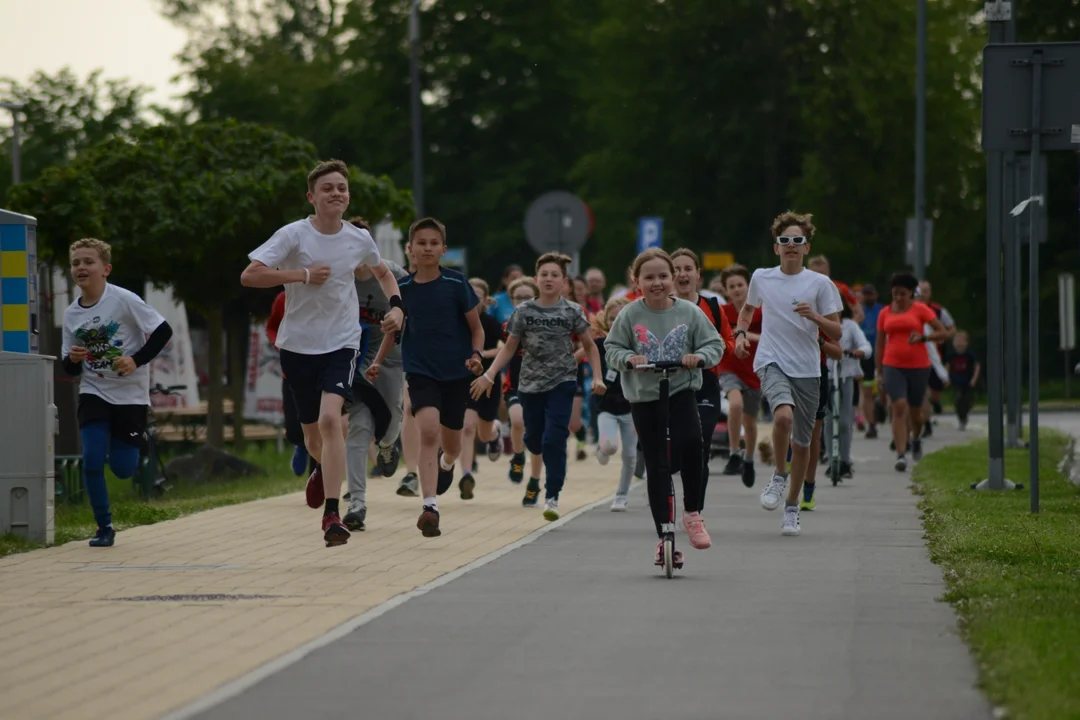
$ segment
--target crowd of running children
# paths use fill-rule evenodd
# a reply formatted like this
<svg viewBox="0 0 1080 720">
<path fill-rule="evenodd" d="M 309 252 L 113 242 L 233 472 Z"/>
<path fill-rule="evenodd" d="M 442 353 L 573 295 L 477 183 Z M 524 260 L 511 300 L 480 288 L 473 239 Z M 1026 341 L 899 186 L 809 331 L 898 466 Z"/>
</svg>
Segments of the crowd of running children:
<svg viewBox="0 0 1080 720">
<path fill-rule="evenodd" d="M 946 385 L 954 385 L 962 427 L 980 370 L 951 318 L 908 273 L 892 276 L 890 305 L 880 306 L 873 286 L 863 285 L 861 302 L 845 284 L 831 281 L 824 257 L 806 259 L 815 230 L 810 214 L 781 213 L 770 228 L 779 265 L 751 272 L 734 264 L 702 291 L 701 265 L 693 250 L 646 250 L 629 267 L 629 288 L 603 301 L 604 276 L 593 270 L 583 279 L 568 277 L 569 257 L 548 253 L 537 260 L 533 277 L 512 266 L 502 280 L 506 290 L 490 299 L 487 283 L 441 266 L 447 231 L 436 219 L 424 218 L 410 226 L 406 248 L 408 269 L 382 259 L 365 221 L 344 218 L 349 201 L 347 167 L 328 160 L 309 173 L 307 197 L 316 212 L 282 228 L 251 254 L 240 281 L 249 288 L 283 287 L 266 330 L 280 354 L 289 438 L 297 447 L 292 466 L 297 475 L 309 472 L 305 496 L 310 507 L 323 509 L 321 528 L 326 546 L 340 545 L 365 525 L 368 468 L 392 476 L 403 454 L 407 470 L 397 494 L 423 498 L 417 527 L 426 538 L 441 535 L 438 497 L 451 489 L 459 466 L 458 492 L 466 501 L 475 495 L 474 459 L 479 444 L 494 461 L 501 453 L 500 410 L 505 403 L 512 453 L 507 477 L 516 484 L 528 479 L 522 505 L 537 506 L 544 472 L 544 518 L 556 521 L 566 477 L 569 435 L 577 434 L 578 459 L 585 457 L 585 413 L 588 409 L 601 465 L 618 453 L 623 465 L 611 510 L 625 510 L 632 478 L 644 474 L 656 531 L 666 522 L 667 481 L 656 474 L 664 437 L 657 424 L 658 377 L 632 368 L 665 360 L 682 364 L 670 383 L 671 468 L 681 479 L 684 497 L 682 524 L 694 549 L 711 545 L 703 518 L 712 437 L 725 398 L 731 453 L 724 475 L 739 475 L 747 487 L 755 486 L 754 447 L 775 467 L 759 498 L 766 511 L 783 507 L 782 534 L 800 534 L 799 510 L 813 510 L 815 479 L 832 378 L 840 393 L 840 474 L 852 477 L 851 436 L 857 425 L 876 438 L 879 381 L 890 404 L 897 470 L 906 470 L 908 447 L 918 461 L 929 411 Z M 63 367 L 80 378 L 79 415 L 87 490 L 99 528 L 92 546 L 111 546 L 115 539 L 104 478 L 106 460 L 119 478 L 135 473 L 149 402 L 149 362 L 163 349 L 173 332 L 161 316 L 134 294 L 108 283 L 110 247 L 87 238 L 71 245 L 71 272 L 82 294 L 65 312 Z M 757 444 L 757 417 L 766 404 L 773 420 L 772 443 Z M 347 481 L 347 510 L 340 512 L 341 485 Z M 954 351 L 941 359 L 948 340 Z"/>
</svg>

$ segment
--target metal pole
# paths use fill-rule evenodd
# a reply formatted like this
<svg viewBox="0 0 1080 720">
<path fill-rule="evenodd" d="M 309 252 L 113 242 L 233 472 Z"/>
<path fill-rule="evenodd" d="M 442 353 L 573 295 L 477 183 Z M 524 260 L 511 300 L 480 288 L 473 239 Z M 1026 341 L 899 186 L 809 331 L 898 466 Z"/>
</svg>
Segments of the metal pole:
<svg viewBox="0 0 1080 720">
<path fill-rule="evenodd" d="M 13 124 L 12 147 L 12 170 L 13 184 L 17 184 L 21 183 L 21 141 L 19 109 L 12 109 Z"/>
<path fill-rule="evenodd" d="M 413 197 L 417 216 L 425 216 L 421 112 L 420 47 L 419 8 L 420 0 L 414 0 L 411 7 L 409 23 L 411 94 Z"/>
<path fill-rule="evenodd" d="M 1039 345 L 1039 224 L 1043 204 L 1041 199 L 1030 202 L 1029 281 L 1029 426 L 1030 509 L 1032 513 L 1039 513 L 1039 441 L 1038 437 Z M 1030 180 L 1030 197 L 1040 196 L 1044 191 L 1040 183 L 1041 147 L 1041 119 L 1042 67 L 1043 55 L 1041 50 L 1034 50 L 1032 60 L 1032 98 Z"/>
<path fill-rule="evenodd" d="M 925 235 L 925 161 L 926 97 L 927 0 L 918 0 L 917 19 L 916 97 L 915 160 L 915 195 L 916 245 L 914 254 L 915 262 L 915 276 L 921 280 L 926 278 Z"/>
<path fill-rule="evenodd" d="M 1022 411 L 1022 398 L 1020 388 L 1022 369 L 1022 344 L 1020 340 L 1020 306 L 1019 302 L 1021 274 L 1018 220 L 1010 217 L 1004 221 L 1004 268 L 1005 366 L 1006 432 L 1005 447 L 1010 448 L 1022 447 L 1021 419 Z M 1005 154 L 1004 190 L 1005 204 L 1011 206 L 1018 202 L 1018 172 L 1015 153 L 1010 151 Z"/>
<path fill-rule="evenodd" d="M 1002 224 L 1004 199 L 1002 183 L 1003 165 L 1003 152 L 989 151 L 987 160 L 987 344 L 988 430 L 988 477 L 975 485 L 975 489 L 1012 489 L 1016 486 L 1005 478 L 1004 469 L 1003 414 L 1003 357 Z M 999 4 L 988 2 L 986 6 L 991 44 L 1000 44 L 1004 37 L 1005 28 Z"/>
</svg>

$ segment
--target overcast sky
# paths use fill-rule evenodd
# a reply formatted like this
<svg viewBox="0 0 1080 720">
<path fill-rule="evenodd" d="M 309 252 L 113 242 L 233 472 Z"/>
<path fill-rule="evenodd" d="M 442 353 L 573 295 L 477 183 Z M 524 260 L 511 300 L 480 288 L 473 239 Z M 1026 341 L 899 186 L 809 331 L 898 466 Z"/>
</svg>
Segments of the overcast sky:
<svg viewBox="0 0 1080 720">
<path fill-rule="evenodd" d="M 134 83 L 151 86 L 154 90 L 148 97 L 149 102 L 176 106 L 172 97 L 181 91 L 168 80 L 181 69 L 173 57 L 184 47 L 186 35 L 159 14 L 157 0 L 0 0 L 0 76 L 24 81 L 38 69 L 53 73 L 69 65 L 82 80 L 94 69 L 103 68 L 105 78 L 127 78 Z M 2 114 L 0 123 L 9 124 L 7 113 Z"/>
</svg>

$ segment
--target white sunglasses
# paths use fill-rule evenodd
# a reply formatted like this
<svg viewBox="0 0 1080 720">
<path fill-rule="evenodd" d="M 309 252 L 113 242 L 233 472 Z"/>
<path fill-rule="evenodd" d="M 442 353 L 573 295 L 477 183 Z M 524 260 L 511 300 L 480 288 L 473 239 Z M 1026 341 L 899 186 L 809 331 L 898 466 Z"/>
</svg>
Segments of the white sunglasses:
<svg viewBox="0 0 1080 720">
<path fill-rule="evenodd" d="M 803 245 L 807 243 L 807 238 L 804 236 L 782 236 L 784 235 L 776 237 L 776 244 L 783 245 L 791 244 L 797 246 Z"/>
</svg>

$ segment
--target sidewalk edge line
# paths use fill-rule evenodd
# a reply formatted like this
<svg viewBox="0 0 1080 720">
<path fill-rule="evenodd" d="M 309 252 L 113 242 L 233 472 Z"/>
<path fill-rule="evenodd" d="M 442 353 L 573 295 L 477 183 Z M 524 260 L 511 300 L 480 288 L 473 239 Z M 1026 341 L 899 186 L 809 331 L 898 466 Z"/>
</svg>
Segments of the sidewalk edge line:
<svg viewBox="0 0 1080 720">
<path fill-rule="evenodd" d="M 537 539 L 547 533 L 570 522 L 586 512 L 612 501 L 614 493 L 575 510 L 555 521 L 538 528 L 526 536 L 418 587 L 394 597 L 370 609 L 297 648 L 269 661 L 240 677 L 228 682 L 196 700 L 166 713 L 158 720 L 188 720 L 196 715 L 209 710 L 242 693 L 264 680 L 298 662 L 311 653 L 336 641 L 412 599 L 424 595 Z M 638 481 L 632 485 L 631 490 L 643 482 Z"/>
</svg>

